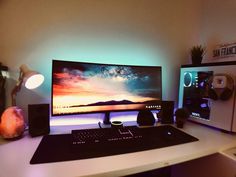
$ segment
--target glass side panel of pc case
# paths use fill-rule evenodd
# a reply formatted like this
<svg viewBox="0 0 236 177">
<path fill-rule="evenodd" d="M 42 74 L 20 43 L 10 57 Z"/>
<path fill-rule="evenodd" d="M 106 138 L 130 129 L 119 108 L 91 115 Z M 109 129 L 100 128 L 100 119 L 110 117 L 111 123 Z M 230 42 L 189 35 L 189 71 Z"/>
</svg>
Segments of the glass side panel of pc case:
<svg viewBox="0 0 236 177">
<path fill-rule="evenodd" d="M 213 75 L 213 71 L 185 71 L 183 75 L 183 104 L 182 106 L 188 109 L 191 115 L 195 117 L 204 119 L 209 120 L 210 116 L 210 110 L 211 108 L 209 99 L 208 95 L 208 91 L 210 86 L 209 80 Z"/>
</svg>

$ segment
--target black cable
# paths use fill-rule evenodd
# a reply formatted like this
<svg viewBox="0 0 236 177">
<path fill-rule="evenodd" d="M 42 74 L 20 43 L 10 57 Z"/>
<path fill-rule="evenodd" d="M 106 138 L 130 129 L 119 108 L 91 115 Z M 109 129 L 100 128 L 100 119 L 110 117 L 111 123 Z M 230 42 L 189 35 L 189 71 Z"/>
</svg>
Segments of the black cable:
<svg viewBox="0 0 236 177">
<path fill-rule="evenodd" d="M 99 128 L 102 128 L 101 123 L 99 120 L 98 124 Z"/>
</svg>

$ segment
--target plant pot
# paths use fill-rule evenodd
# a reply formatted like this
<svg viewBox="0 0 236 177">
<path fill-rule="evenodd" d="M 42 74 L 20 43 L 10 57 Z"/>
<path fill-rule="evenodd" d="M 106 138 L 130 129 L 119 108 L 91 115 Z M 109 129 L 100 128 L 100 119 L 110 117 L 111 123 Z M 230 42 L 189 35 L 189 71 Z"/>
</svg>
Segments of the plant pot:
<svg viewBox="0 0 236 177">
<path fill-rule="evenodd" d="M 183 128 L 185 123 L 185 120 L 181 119 L 178 120 L 178 118 L 176 118 L 176 126 L 179 128 Z"/>
<path fill-rule="evenodd" d="M 178 128 L 183 128 L 183 127 L 189 116 L 189 113 L 187 109 L 183 108 L 178 108 L 180 109 L 177 109 L 175 113 L 176 119 L 176 124 Z"/>
<path fill-rule="evenodd" d="M 176 116 L 176 126 L 179 128 L 183 128 L 186 121 L 187 121 L 187 117 L 185 115 L 184 117 L 180 116 Z"/>
<path fill-rule="evenodd" d="M 201 56 L 192 56 L 192 64 L 195 65 L 201 65 L 203 57 Z"/>
</svg>

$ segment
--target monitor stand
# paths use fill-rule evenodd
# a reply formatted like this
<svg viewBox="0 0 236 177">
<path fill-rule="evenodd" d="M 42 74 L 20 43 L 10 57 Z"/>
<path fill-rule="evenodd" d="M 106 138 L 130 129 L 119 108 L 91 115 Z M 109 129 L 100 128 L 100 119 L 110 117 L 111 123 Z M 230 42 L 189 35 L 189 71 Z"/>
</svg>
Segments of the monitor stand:
<svg viewBox="0 0 236 177">
<path fill-rule="evenodd" d="M 103 120 L 103 124 L 108 125 L 110 125 L 111 124 L 110 119 L 110 112 L 105 112 L 104 119 Z"/>
</svg>

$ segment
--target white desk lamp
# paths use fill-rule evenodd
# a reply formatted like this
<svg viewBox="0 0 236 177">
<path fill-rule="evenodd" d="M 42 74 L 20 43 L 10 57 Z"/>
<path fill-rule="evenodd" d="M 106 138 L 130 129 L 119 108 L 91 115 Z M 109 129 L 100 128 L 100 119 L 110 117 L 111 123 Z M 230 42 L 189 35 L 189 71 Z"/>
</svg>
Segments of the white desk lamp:
<svg viewBox="0 0 236 177">
<path fill-rule="evenodd" d="M 17 107 L 16 104 L 16 96 L 19 91 L 20 91 L 22 84 L 28 89 L 32 89 L 36 88 L 42 84 L 44 80 L 44 76 L 35 71 L 29 70 L 27 66 L 25 65 L 21 65 L 20 68 L 20 72 L 18 81 L 16 85 L 11 92 L 12 106 L 6 109 L 3 113 L 0 120 L 0 136 L 7 139 L 11 139 L 21 137 L 21 136 L 24 132 L 25 128 L 25 123 L 24 118 L 22 112 L 22 110 Z"/>
<path fill-rule="evenodd" d="M 12 106 L 16 106 L 16 98 L 17 92 L 19 92 L 21 88 L 22 84 L 28 89 L 34 89 L 38 87 L 42 84 L 44 80 L 44 76 L 41 74 L 35 71 L 31 70 L 24 64 L 20 66 L 20 72 L 18 81 L 16 85 L 13 89 L 11 93 L 12 105 Z"/>
</svg>

